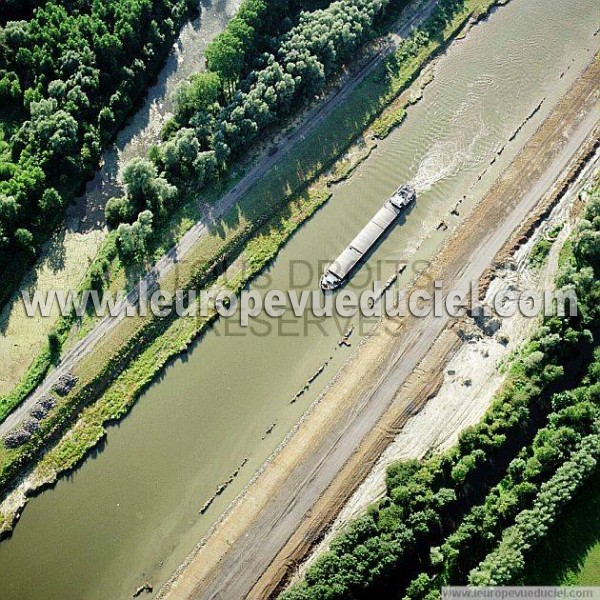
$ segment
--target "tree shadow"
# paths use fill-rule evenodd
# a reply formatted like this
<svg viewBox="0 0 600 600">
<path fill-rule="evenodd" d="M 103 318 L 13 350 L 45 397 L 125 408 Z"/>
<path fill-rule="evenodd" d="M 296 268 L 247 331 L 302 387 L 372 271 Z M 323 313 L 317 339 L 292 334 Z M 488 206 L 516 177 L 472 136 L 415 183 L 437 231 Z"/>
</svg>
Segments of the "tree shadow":
<svg viewBox="0 0 600 600">
<path fill-rule="evenodd" d="M 52 239 L 46 246 L 44 250 L 45 255 L 42 259 L 42 269 L 44 264 L 45 264 L 49 267 L 53 274 L 55 274 L 65 268 L 66 251 L 65 246 L 66 230 L 63 226 L 55 235 Z"/>
</svg>

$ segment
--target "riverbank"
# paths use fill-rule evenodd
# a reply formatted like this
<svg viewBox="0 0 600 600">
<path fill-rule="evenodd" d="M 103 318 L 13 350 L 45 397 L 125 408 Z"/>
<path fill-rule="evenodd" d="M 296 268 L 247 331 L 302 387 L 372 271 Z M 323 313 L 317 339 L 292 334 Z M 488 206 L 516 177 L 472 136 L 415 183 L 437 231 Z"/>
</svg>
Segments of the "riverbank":
<svg viewBox="0 0 600 600">
<path fill-rule="evenodd" d="M 197 198 L 191 198 L 184 207 L 177 210 L 169 223 L 163 225 L 155 237 L 159 242 L 151 249 L 155 259 L 167 252 L 193 223 L 206 218 L 217 198 L 235 187 L 236 181 L 276 144 L 289 145 L 289 131 L 301 125 L 309 110 L 295 116 L 267 135 L 268 142 L 256 145 L 232 170 L 232 177 L 204 191 L 201 203 Z M 19 340 L 4 338 L 4 342 L 13 346 L 12 357 L 11 381 L 18 379 L 36 349 L 46 342 L 46 335 L 51 331 L 57 334 L 64 356 L 72 345 L 86 335 L 98 322 L 87 316 L 79 322 L 61 319 L 52 330 L 55 316 L 44 320 L 41 327 L 35 327 L 36 323 L 17 310 L 12 321 L 4 324 L 5 330 L 10 333 L 23 326 L 31 331 L 31 338 L 21 354 Z M 87 275 L 95 269 L 105 273 L 109 280 L 107 284 L 117 288 L 125 284 L 131 276 L 115 255 L 113 235 L 103 242 L 97 257 L 93 258 L 99 247 L 93 246 L 86 256 L 72 256 L 64 247 L 52 254 L 61 254 L 65 272 L 70 263 L 75 263 L 79 269 L 74 276 L 65 278 L 66 287 L 77 287 L 84 278 L 81 274 L 82 263 L 93 263 L 87 267 Z M 16 387 L 8 392 L 8 381 L 4 388 L 5 394 L 0 400 L 0 421 L 37 386 L 55 361 L 44 346 Z M 106 158 L 106 165 L 96 178 L 85 198 L 85 219 L 98 219 L 107 196 L 122 192 L 116 178 L 117 157 L 113 151 Z M 145 148 L 152 142 L 158 142 L 160 126 L 155 123 L 157 116 L 168 102 L 167 91 L 143 113 L 148 122 L 142 133 L 120 147 L 117 158 L 132 156 L 131 146 Z M 322 166 L 319 162 L 306 173 L 288 172 L 290 185 L 268 191 L 286 197 L 297 188 L 319 174 Z M 333 140 L 334 148 L 327 148 L 327 161 L 331 160 L 331 152 L 339 152 L 339 143 L 348 144 L 347 136 L 356 134 L 361 124 L 355 124 L 354 129 L 347 131 L 343 126 L 340 135 Z M 365 61 L 367 69 L 376 56 L 378 50 L 377 43 L 360 56 L 351 70 L 360 71 Z M 411 25 L 422 10 L 428 11 L 433 2 L 416 2 L 408 11 L 407 19 Z M 48 259 L 53 274 L 49 281 L 40 273 L 37 289 L 43 291 L 57 276 L 56 259 Z M 178 60 L 177 72 L 186 71 L 186 56 L 190 54 L 189 43 L 182 44 L 188 49 Z M 332 96 L 336 95 L 339 82 L 334 82 Z M 200 30 L 189 37 L 200 36 L 204 26 L 204 19 Z M 308 164 L 314 157 L 301 157 Z M 85 238 L 90 233 L 84 225 Z M 80 232 L 75 232 L 75 238 L 81 238 Z M 21 309 L 20 303 L 15 303 L 16 309 Z M 341 76 L 342 85 L 347 77 Z M 206 41 L 202 36 L 202 47 Z M 17 360 L 20 353 L 22 360 Z"/>
<path fill-rule="evenodd" d="M 295 587 L 285 598 L 318 598 L 318 590 L 337 580 L 331 595 L 342 598 L 348 589 L 345 582 L 352 581 L 352 593 L 360 597 L 369 597 L 365 590 L 386 597 L 386 590 L 415 591 L 410 581 L 424 581 L 423 596 L 445 585 L 466 583 L 466 575 L 506 536 L 515 516 L 531 506 L 532 494 L 567 456 L 586 433 L 598 435 L 597 382 L 593 374 L 598 366 L 598 349 L 585 327 L 596 333 L 598 326 L 598 314 L 595 310 L 595 290 L 579 285 L 577 275 L 597 263 L 598 253 L 581 243 L 593 228 L 590 224 L 599 209 L 598 180 L 590 173 L 588 192 L 573 212 L 579 212 L 579 220 L 571 236 L 562 236 L 549 262 L 562 262 L 557 285 L 563 289 L 575 286 L 581 313 L 585 320 L 554 317 L 539 319 L 532 342 L 521 347 L 508 365 L 508 378 L 481 422 L 460 438 L 460 442 L 441 455 L 429 455 L 422 461 L 395 462 L 388 471 L 386 499 L 375 505 L 334 542 L 304 582 Z M 567 403 L 572 399 L 591 409 L 589 422 L 573 421 L 580 433 L 572 431 L 571 438 L 558 446 L 551 442 L 542 450 L 552 428 L 561 426 L 560 417 L 536 418 L 550 410 L 578 412 Z M 501 558 L 486 584 L 517 584 L 520 567 L 530 561 L 524 551 L 518 561 L 505 566 Z M 393 557 L 394 569 L 379 578 L 380 569 L 363 570 L 364 549 L 374 547 L 384 552 L 367 556 L 375 566 Z M 526 460 L 530 448 L 535 449 L 535 476 L 514 476 L 514 458 Z M 395 546 L 377 542 L 387 535 L 399 536 L 402 529 L 429 522 L 429 527 L 417 527 L 407 545 Z M 512 485 L 521 485 L 529 478 L 532 488 L 512 503 L 506 503 Z M 440 490 L 450 498 L 449 502 L 428 503 L 428 498 Z M 438 547 L 445 557 L 452 556 L 452 561 L 428 561 Z M 481 454 L 467 469 L 461 470 L 471 452 Z M 473 384 L 477 385 L 478 361 L 472 361 Z M 597 457 L 598 442 L 582 454 Z M 445 516 L 436 521 L 418 510 L 434 515 L 438 511 Z M 548 456 L 557 457 L 546 470 L 542 466 Z M 493 323 L 490 319 L 485 334 L 493 336 Z M 568 480 L 575 487 L 582 480 L 575 475 Z M 556 336 L 557 345 L 545 344 L 551 335 Z M 544 540 L 547 527 L 542 527 L 537 541 Z M 559 224 L 568 228 L 572 223 L 561 218 Z M 448 503 L 453 517 L 445 520 Z M 568 184 L 572 170 L 562 179 Z M 517 246 L 521 240 L 521 230 L 515 239 Z M 484 584 L 469 577 L 470 584 Z M 573 394 L 559 392 L 576 388 Z M 528 447 L 535 433 L 535 443 Z M 575 189 L 567 193 L 577 196 Z M 437 416 L 444 419 L 443 410 Z M 361 579 L 366 571 L 368 579 Z"/>
<path fill-rule="evenodd" d="M 414 369 L 430 351 L 430 347 L 445 326 L 408 318 L 401 322 L 393 322 L 362 344 L 312 409 L 231 508 L 229 512 L 182 567 L 161 596 L 175 598 L 220 594 L 262 599 L 273 593 L 320 537 L 346 500 L 369 471 L 393 436 L 418 409 L 412 394 L 423 391 L 424 402 L 440 380 L 437 374 L 457 343 L 457 332 L 450 328 L 440 336 L 432 355 L 437 368 Z M 575 154 L 598 117 L 594 110 L 596 66 L 592 65 L 534 136 L 471 216 L 447 244 L 423 276 L 425 281 L 442 280 L 453 286 L 459 285 L 455 278 L 477 279 L 476 272 L 485 270 L 538 202 L 540 197 Z M 579 120 L 584 105 L 588 116 L 582 124 Z M 564 136 L 568 136 L 569 143 L 560 147 Z M 563 127 L 568 123 L 570 134 Z"/>
<path fill-rule="evenodd" d="M 321 119 L 320 102 L 315 102 L 313 107 L 295 116 L 267 135 L 268 142 L 256 145 L 232 170 L 231 177 L 205 189 L 202 199 L 191 197 L 156 234 L 152 254 L 156 260 L 171 248 L 195 222 L 208 221 L 214 228 L 216 219 L 224 214 L 215 216 L 217 199 L 232 191 L 243 176 L 251 174 L 254 166 L 267 156 L 273 143 L 289 146 L 291 137 L 288 131 L 300 128 L 306 120 L 313 118 L 318 124 Z M 281 209 L 281 198 L 285 199 L 315 178 L 322 169 L 321 156 L 314 156 L 314 145 L 312 137 L 304 146 L 309 150 L 295 156 L 286 156 L 285 171 L 272 177 L 269 185 L 261 189 L 261 194 L 268 194 L 271 204 L 266 211 L 260 212 L 262 208 L 259 203 L 258 220 Z M 90 273 L 95 270 L 105 273 L 105 286 L 115 290 L 127 286 L 129 290 L 138 273 L 131 273 L 117 256 L 114 232 L 102 244 L 97 255 L 87 269 L 87 275 L 83 278 L 82 288 L 89 287 Z M 0 421 L 29 394 L 36 388 L 56 360 L 44 347 L 15 388 L 0 398 Z M 87 314 L 81 319 L 61 318 L 52 330 L 60 341 L 63 357 L 98 324 L 98 319 Z M 339 143 L 344 147 L 361 127 L 361 123 L 343 127 L 329 139 L 325 161 L 329 163 L 340 150 Z M 355 84 L 348 73 L 341 77 L 341 81 L 334 82 L 326 103 L 333 104 L 346 99 Z M 370 46 L 358 59 L 354 74 L 360 79 L 361 73 L 367 73 L 377 59 L 378 46 L 376 42 L 375 47 Z M 419 17 L 426 17 L 434 3 L 430 0 L 409 7 L 406 28 L 416 23 Z M 108 188 L 108 194 L 118 192 L 114 160 L 108 160 L 108 181 L 94 184 L 94 188 Z M 144 131 L 141 135 L 143 148 L 148 145 L 147 137 L 156 141 L 159 128 L 150 124 L 151 135 Z M 255 194 L 252 200 L 245 203 L 250 222 L 255 214 L 257 199 Z M 299 172 L 296 165 L 301 160 L 311 169 L 306 172 Z M 132 154 L 128 144 L 118 154 Z M 202 258 L 208 262 L 215 257 L 209 252 Z M 272 168 L 278 158 L 274 156 L 268 167 Z M 245 225 L 236 222 L 236 216 L 230 218 L 234 225 Z M 342 111 L 342 117 L 353 111 Z M 384 75 L 380 68 L 377 79 Z M 96 192 L 92 191 L 89 196 L 93 198 Z M 44 325 L 53 322 L 51 317 Z M 334 127 L 340 125 L 333 120 Z M 229 201 L 230 206 L 237 203 Z M 245 189 L 250 187 L 246 182 Z"/>
<path fill-rule="evenodd" d="M 420 392 L 422 409 L 408 420 L 402 430 L 390 443 L 364 480 L 343 507 L 324 537 L 298 569 L 290 583 L 294 583 L 303 577 L 307 569 L 328 547 L 332 539 L 354 519 L 365 512 L 370 504 L 382 498 L 386 491 L 385 481 L 387 468 L 393 461 L 417 459 L 444 451 L 453 446 L 464 429 L 478 423 L 507 377 L 510 362 L 515 359 L 515 351 L 529 340 L 534 329 L 539 326 L 539 319 L 529 319 L 518 313 L 497 323 L 468 319 L 462 326 L 461 336 L 454 353 L 441 370 L 443 380 L 433 394 Z M 600 177 L 600 155 L 597 150 L 578 175 L 569 173 L 564 179 L 566 188 L 547 199 L 531 217 L 534 227 L 525 222 L 519 231 L 496 258 L 496 265 L 489 273 L 488 286 L 482 303 L 488 306 L 496 293 L 503 289 L 536 290 L 541 294 L 546 290 L 554 289 L 562 248 L 580 218 L 584 204 L 580 195 Z M 540 241 L 552 239 L 544 261 L 531 261 Z M 552 231 L 559 231 L 557 235 L 550 237 Z M 428 372 L 427 366 L 422 364 L 421 369 Z"/>
<path fill-rule="evenodd" d="M 87 367 L 77 372 L 80 381 L 68 400 L 72 407 L 90 402 L 88 389 L 110 378 L 110 369 L 120 366 L 111 361 L 115 348 L 121 348 L 121 356 L 137 351 L 141 343 L 146 347 L 132 366 L 120 375 L 106 392 L 101 401 L 86 409 L 71 432 L 60 441 L 40 462 L 40 469 L 31 481 L 38 481 L 21 496 L 31 495 L 37 484 L 45 484 L 54 480 L 58 472 L 72 468 L 104 435 L 104 423 L 120 418 L 134 402 L 137 396 L 169 359 L 185 349 L 197 335 L 209 325 L 211 319 L 198 323 L 174 322 L 154 341 L 157 332 L 144 332 L 145 323 L 131 319 L 103 342 L 104 352 L 101 348 L 85 359 Z M 317 180 L 308 191 L 292 199 L 285 212 L 264 226 L 259 219 L 280 207 L 281 187 L 291 184 L 300 185 L 307 172 L 297 173 L 298 160 L 309 166 L 314 159 L 315 140 L 313 136 L 296 151 L 280 162 L 276 181 L 262 182 L 252 190 L 252 195 L 242 208 L 242 217 L 221 238 L 218 231 L 202 244 L 178 266 L 178 282 L 203 278 L 209 283 L 211 276 L 230 254 L 238 251 L 246 236 L 253 231 L 252 223 L 243 215 L 248 214 L 263 228 L 246 250 L 246 259 L 252 266 L 252 271 L 246 271 L 244 280 L 234 278 L 228 284 L 231 289 L 239 289 L 271 260 L 291 233 L 328 199 L 327 177 Z M 382 79 L 383 66 L 369 77 L 346 102 L 337 108 L 321 128 L 336 133 L 325 147 L 327 155 L 339 156 L 340 146 L 345 149 L 364 122 L 369 122 L 380 109 L 381 96 L 376 91 L 386 90 L 389 100 L 414 78 L 420 65 L 441 47 L 437 41 L 430 49 L 431 54 L 424 53 L 402 71 L 392 83 Z M 448 40 L 457 32 L 469 15 L 461 13 L 446 33 Z M 360 103 L 363 116 L 357 126 L 355 120 L 348 121 L 347 115 L 355 116 Z M 372 103 L 364 107 L 365 89 L 371 90 Z M 13 517 L 6 515 L 3 529 L 8 532 Z M 478 11 L 483 3 L 474 2 L 469 10 Z M 19 453 L 11 452 L 12 456 L 3 457 L 13 463 Z M 318 156 L 320 168 L 331 163 Z M 174 281 L 160 281 L 164 288 L 174 285 Z M 206 261 L 209 256 L 218 257 L 217 261 L 207 265 Z M 322 134 L 317 138 L 320 146 L 325 138 Z M 260 199 L 260 211 L 257 215 L 257 199 Z M 351 160 L 346 168 L 353 169 Z M 134 342 L 124 347 L 132 337 Z M 10 514 L 17 516 L 12 508 Z M 341 176 L 338 168 L 336 177 Z"/>
</svg>

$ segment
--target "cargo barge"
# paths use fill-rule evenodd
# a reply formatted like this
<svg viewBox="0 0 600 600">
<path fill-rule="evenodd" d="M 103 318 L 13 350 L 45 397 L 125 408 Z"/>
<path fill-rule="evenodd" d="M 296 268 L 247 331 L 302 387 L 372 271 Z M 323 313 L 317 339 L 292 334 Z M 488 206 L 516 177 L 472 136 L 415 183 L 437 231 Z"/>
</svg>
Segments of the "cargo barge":
<svg viewBox="0 0 600 600">
<path fill-rule="evenodd" d="M 416 191 L 412 186 L 403 185 L 386 201 L 382 207 L 369 222 L 336 259 L 325 270 L 320 280 L 320 284 L 323 291 L 333 290 L 342 286 L 348 279 L 350 274 L 384 234 L 394 222 L 404 209 L 416 200 Z"/>
</svg>

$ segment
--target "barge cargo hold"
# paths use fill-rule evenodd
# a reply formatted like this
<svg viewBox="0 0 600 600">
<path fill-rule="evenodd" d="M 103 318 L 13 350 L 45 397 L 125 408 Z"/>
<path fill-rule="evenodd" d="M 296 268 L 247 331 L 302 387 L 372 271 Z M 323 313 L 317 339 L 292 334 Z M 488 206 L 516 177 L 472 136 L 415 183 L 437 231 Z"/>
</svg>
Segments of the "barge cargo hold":
<svg viewBox="0 0 600 600">
<path fill-rule="evenodd" d="M 327 291 L 337 289 L 345 283 L 353 270 L 386 232 L 404 209 L 416 200 L 416 191 L 412 186 L 403 185 L 386 201 L 382 207 L 362 230 L 338 257 L 335 261 L 328 266 L 322 276 L 320 282 L 322 290 Z"/>
</svg>

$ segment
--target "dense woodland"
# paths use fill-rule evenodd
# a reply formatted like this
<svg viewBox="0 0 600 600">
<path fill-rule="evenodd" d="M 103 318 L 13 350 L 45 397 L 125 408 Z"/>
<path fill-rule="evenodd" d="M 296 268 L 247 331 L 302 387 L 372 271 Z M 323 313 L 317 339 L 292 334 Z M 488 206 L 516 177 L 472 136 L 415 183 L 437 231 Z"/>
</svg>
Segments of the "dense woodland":
<svg viewBox="0 0 600 600">
<path fill-rule="evenodd" d="M 600 332 L 600 188 L 597 189 L 574 238 L 563 252 L 565 262 L 557 286 L 575 290 L 578 298 L 579 317 L 547 317 L 533 339 L 513 361 L 505 386 L 480 424 L 463 432 L 453 450 L 426 460 L 395 463 L 388 469 L 387 496 L 333 541 L 330 548 L 307 572 L 306 579 L 281 597 L 289 600 L 395 597 L 438 599 L 442 585 L 489 585 L 519 583 L 532 548 L 541 542 L 562 510 L 599 467 L 600 449 L 600 349 L 593 336 Z"/>
<path fill-rule="evenodd" d="M 0 300 L 5 300 L 26 265 L 31 263 L 43 242 L 60 221 L 65 205 L 94 172 L 103 146 L 109 141 L 146 87 L 152 75 L 161 64 L 180 26 L 197 3 L 192 0 L 33 0 L 27 2 L 2 0 L 0 29 L 0 272 L 5 285 Z"/>
</svg>

